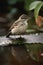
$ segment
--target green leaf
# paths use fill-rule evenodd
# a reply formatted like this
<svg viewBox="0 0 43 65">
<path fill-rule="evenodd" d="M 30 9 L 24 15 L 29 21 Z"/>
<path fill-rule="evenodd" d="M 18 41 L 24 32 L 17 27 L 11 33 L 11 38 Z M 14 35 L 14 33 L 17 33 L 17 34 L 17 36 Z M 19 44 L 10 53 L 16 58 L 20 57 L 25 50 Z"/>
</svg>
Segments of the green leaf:
<svg viewBox="0 0 43 65">
<path fill-rule="evenodd" d="M 43 2 L 40 2 L 36 7 L 34 11 L 35 19 L 37 18 L 40 10 L 43 5 Z"/>
<path fill-rule="evenodd" d="M 24 7 L 26 11 L 29 11 L 29 7 L 30 3 L 34 1 L 35 0 L 25 0 L 25 4 Z"/>
<path fill-rule="evenodd" d="M 42 2 L 40 1 L 36 1 L 32 2 L 29 6 L 29 10 L 31 10 L 35 9 L 38 4 Z"/>
</svg>

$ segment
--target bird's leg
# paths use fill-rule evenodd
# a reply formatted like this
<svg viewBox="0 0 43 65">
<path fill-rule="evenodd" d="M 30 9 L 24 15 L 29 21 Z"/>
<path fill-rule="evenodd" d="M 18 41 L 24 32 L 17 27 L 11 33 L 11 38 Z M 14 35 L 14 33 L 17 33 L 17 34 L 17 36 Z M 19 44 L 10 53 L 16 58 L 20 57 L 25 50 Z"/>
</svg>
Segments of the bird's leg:
<svg viewBox="0 0 43 65">
<path fill-rule="evenodd" d="M 22 38 L 21 34 L 20 37 L 21 38 Z"/>
<path fill-rule="evenodd" d="M 21 34 L 19 38 L 20 39 L 24 39 Z"/>
<path fill-rule="evenodd" d="M 26 39 L 20 35 L 19 39 L 23 41 L 24 40 Z"/>
</svg>

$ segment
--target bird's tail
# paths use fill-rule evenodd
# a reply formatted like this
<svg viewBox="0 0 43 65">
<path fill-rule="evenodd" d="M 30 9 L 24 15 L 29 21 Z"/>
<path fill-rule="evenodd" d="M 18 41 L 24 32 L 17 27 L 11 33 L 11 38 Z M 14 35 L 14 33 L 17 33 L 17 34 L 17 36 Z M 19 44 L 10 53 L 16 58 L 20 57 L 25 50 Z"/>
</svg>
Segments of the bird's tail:
<svg viewBox="0 0 43 65">
<path fill-rule="evenodd" d="M 8 36 L 11 35 L 11 32 L 9 32 L 6 36 L 6 37 L 10 37 Z"/>
</svg>

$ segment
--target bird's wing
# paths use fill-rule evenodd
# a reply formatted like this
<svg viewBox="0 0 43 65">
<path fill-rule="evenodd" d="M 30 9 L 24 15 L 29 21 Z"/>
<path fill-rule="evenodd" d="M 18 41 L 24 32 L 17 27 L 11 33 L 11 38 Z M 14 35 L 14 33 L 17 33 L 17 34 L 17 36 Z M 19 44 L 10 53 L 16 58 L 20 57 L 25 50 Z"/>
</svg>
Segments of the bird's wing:
<svg viewBox="0 0 43 65">
<path fill-rule="evenodd" d="M 19 22 L 18 20 L 14 22 L 10 28 L 9 31 L 20 23 Z"/>
</svg>

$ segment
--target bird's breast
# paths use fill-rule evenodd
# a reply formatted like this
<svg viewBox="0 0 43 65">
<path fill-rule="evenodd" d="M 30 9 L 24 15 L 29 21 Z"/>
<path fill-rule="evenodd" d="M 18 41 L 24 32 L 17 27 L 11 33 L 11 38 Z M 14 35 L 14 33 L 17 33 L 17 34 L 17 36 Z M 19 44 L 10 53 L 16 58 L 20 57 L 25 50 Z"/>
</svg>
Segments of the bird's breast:
<svg viewBox="0 0 43 65">
<path fill-rule="evenodd" d="M 14 27 L 11 31 L 12 34 L 20 34 L 25 32 L 28 26 L 28 23 L 26 21 L 25 23 L 19 24 L 19 25 Z"/>
</svg>

